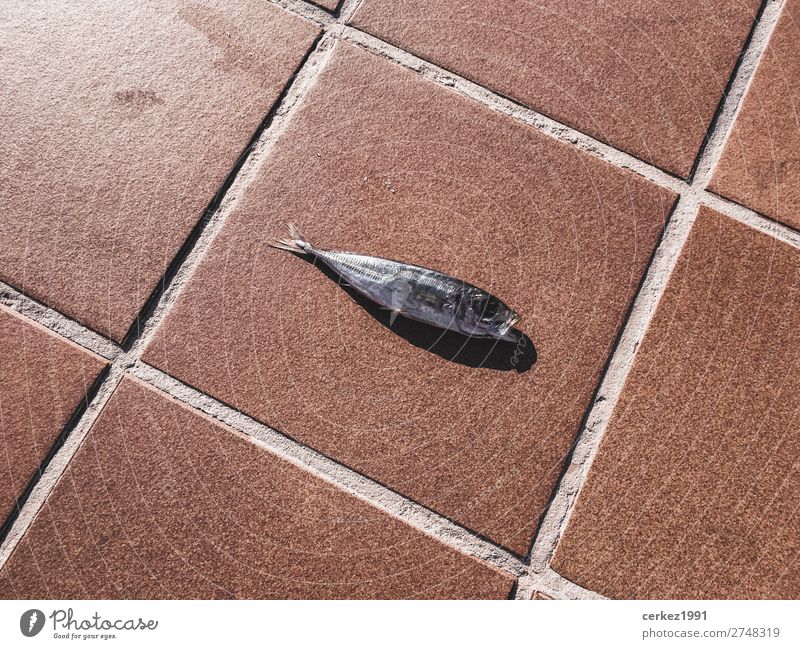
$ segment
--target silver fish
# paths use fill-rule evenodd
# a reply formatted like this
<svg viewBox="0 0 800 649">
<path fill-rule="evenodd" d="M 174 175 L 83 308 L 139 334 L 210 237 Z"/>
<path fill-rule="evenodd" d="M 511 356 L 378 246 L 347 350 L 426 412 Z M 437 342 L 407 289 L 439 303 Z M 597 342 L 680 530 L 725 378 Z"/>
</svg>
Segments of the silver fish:
<svg viewBox="0 0 800 649">
<path fill-rule="evenodd" d="M 272 247 L 316 258 L 332 269 L 357 291 L 379 305 L 391 311 L 390 327 L 398 313 L 408 318 L 473 337 L 488 338 L 518 343 L 523 335 L 513 328 L 521 317 L 499 299 L 476 286 L 434 270 L 393 260 L 347 252 L 323 250 L 312 245 L 292 223 L 286 223 L 289 237 L 270 241 Z"/>
</svg>

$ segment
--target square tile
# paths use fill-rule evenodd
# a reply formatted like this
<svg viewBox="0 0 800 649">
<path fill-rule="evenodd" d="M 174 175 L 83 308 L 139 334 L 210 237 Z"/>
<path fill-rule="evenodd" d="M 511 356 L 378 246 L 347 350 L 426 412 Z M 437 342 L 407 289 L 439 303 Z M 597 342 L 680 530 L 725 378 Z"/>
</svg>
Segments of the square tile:
<svg viewBox="0 0 800 649">
<path fill-rule="evenodd" d="M 87 393 L 100 372 L 106 365 L 105 360 L 53 334 L 37 324 L 5 308 L 0 306 L 0 447 L 0 528 L 17 506 L 17 501 L 50 453 L 65 427 L 86 397 Z"/>
<path fill-rule="evenodd" d="M 456 3 L 449 0 L 364 0 L 354 16 L 353 25 L 385 40 L 664 169 L 684 177 L 689 174 L 761 3 L 757 0 L 718 2 L 711 0 L 676 0 L 656 3 L 645 0 L 566 0 L 556 3 L 538 3 L 521 1 Z"/>
<path fill-rule="evenodd" d="M 125 379 L 112 397 L 39 514 L 0 574 L 0 597 L 33 599 L 294 598 L 501 598 L 509 596 L 514 579 L 445 546 L 384 513 L 262 449 L 243 436 L 133 380 Z"/>
<path fill-rule="evenodd" d="M 713 191 L 745 205 L 800 231 L 800 0 L 788 0 L 748 92 L 710 186 Z"/>
<path fill-rule="evenodd" d="M 239 157 L 318 34 L 317 27 L 263 0 L 188 1 L 178 0 L 119 3 L 91 0 L 58 4 L 39 0 L 13 4 L 5 10 L 0 29 L 0 66 L 7 81 L 0 96 L 0 135 L 4 144 L 0 183 L 4 190 L 4 219 L 0 220 L 0 278 L 102 334 L 121 341 L 166 268 Z"/>
<path fill-rule="evenodd" d="M 376 480 L 522 555 L 526 552 L 675 197 L 632 173 L 624 172 L 355 47 L 339 43 L 330 62 L 244 195 L 145 354 L 146 361 Z M 474 342 L 462 349 L 463 339 L 399 319 L 392 330 L 385 312 L 366 310 L 314 266 L 268 245 L 286 219 L 294 221 L 318 246 L 380 255 L 442 270 L 494 292 L 522 314 L 523 326 L 538 351 L 538 360 L 527 372 L 514 372 L 515 353 L 529 366 L 529 350 Z"/>
<path fill-rule="evenodd" d="M 704 207 L 645 337 L 552 565 L 567 579 L 614 598 L 756 598 L 797 599 L 800 595 L 800 462 L 800 308 L 800 251 Z"/>
<path fill-rule="evenodd" d="M 308 0 L 312 4 L 316 5 L 322 8 L 327 10 L 332 13 L 336 12 L 336 11 L 341 3 L 341 0 Z"/>
</svg>

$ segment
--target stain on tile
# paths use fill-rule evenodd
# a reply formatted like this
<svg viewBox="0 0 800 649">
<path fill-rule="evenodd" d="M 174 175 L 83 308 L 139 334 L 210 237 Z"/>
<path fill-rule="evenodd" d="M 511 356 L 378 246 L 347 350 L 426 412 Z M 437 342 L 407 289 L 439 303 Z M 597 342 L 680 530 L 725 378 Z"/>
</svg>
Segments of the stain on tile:
<svg viewBox="0 0 800 649">
<path fill-rule="evenodd" d="M 789 0 L 784 9 L 737 118 L 710 186 L 711 190 L 800 230 L 800 0 Z"/>
<path fill-rule="evenodd" d="M 545 114 L 678 175 L 688 176 L 761 3 L 757 0 L 741 0 L 726 3 L 709 0 L 682 0 L 655 3 L 645 0 L 609 0 L 599 4 L 591 0 L 567 0 L 556 3 L 534 3 L 521 1 L 456 3 L 445 0 L 363 0 L 353 19 L 354 25 L 400 47 L 525 104 Z"/>
<path fill-rule="evenodd" d="M 51 450 L 73 414 L 84 400 L 89 389 L 106 364 L 104 360 L 49 332 L 41 326 L 0 306 L 0 449 L 0 528 L 15 509 L 17 501 Z"/>
<path fill-rule="evenodd" d="M 357 48 L 342 43 L 246 192 L 145 355 L 147 361 L 366 475 L 521 554 L 525 553 L 675 197 L 634 175 L 606 164 Z M 522 327 L 534 344 L 539 358 L 527 372 L 515 372 L 515 356 L 528 366 L 532 350 L 472 342 L 400 319 L 390 328 L 387 313 L 365 310 L 316 267 L 267 245 L 290 219 L 317 245 L 395 258 L 445 271 L 491 291 L 523 314 Z"/>
<path fill-rule="evenodd" d="M 503 598 L 509 595 L 514 579 L 451 549 L 260 448 L 241 435 L 131 379 L 125 379 L 106 406 L 52 494 L 0 574 L 0 597 L 33 599 L 118 598 Z"/>
<path fill-rule="evenodd" d="M 152 90 L 133 89 L 131 90 L 121 90 L 114 93 L 114 97 L 117 101 L 131 109 L 131 115 L 137 115 L 149 107 L 164 103 L 164 99 L 159 96 Z"/>
<path fill-rule="evenodd" d="M 800 251 L 708 209 L 702 209 L 638 355 L 552 566 L 567 578 L 612 598 L 759 598 L 792 599 L 800 598 L 800 463 L 800 308 Z"/>
<path fill-rule="evenodd" d="M 0 184 L 4 189 L 4 218 L 0 222 L 0 278 L 106 336 L 120 341 L 155 287 L 164 270 L 202 214 L 318 34 L 317 27 L 269 3 L 253 0 L 140 2 L 128 5 L 97 0 L 83 0 L 54 7 L 50 2 L 13 3 L 0 24 L 0 66 L 7 81 L 0 96 L 0 135 L 4 144 L 4 162 L 0 167 Z"/>
</svg>

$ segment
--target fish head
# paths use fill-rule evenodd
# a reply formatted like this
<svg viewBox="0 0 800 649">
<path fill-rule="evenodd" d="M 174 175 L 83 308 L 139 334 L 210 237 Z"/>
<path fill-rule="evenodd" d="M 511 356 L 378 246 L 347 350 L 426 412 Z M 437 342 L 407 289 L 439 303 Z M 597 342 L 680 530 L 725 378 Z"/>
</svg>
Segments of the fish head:
<svg viewBox="0 0 800 649">
<path fill-rule="evenodd" d="M 466 308 L 463 313 L 464 333 L 475 336 L 487 337 L 514 342 L 518 341 L 518 334 L 512 329 L 519 320 L 521 316 L 496 297 L 483 291 L 478 290 L 471 294 L 465 302 Z"/>
</svg>

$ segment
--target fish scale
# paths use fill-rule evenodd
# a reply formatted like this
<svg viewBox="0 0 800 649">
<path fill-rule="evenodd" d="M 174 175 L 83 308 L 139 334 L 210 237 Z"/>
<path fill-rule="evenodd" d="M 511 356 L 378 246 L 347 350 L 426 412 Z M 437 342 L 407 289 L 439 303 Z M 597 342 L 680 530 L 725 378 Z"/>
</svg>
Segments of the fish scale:
<svg viewBox="0 0 800 649">
<path fill-rule="evenodd" d="M 292 224 L 286 224 L 290 237 L 272 241 L 270 245 L 276 248 L 315 258 L 333 270 L 357 291 L 381 306 L 392 311 L 390 326 L 394 323 L 395 316 L 400 314 L 408 318 L 470 336 L 517 342 L 522 338 L 522 334 L 513 328 L 520 316 L 498 298 L 471 284 L 436 270 L 385 258 L 343 251 L 332 251 L 314 247 Z"/>
</svg>

